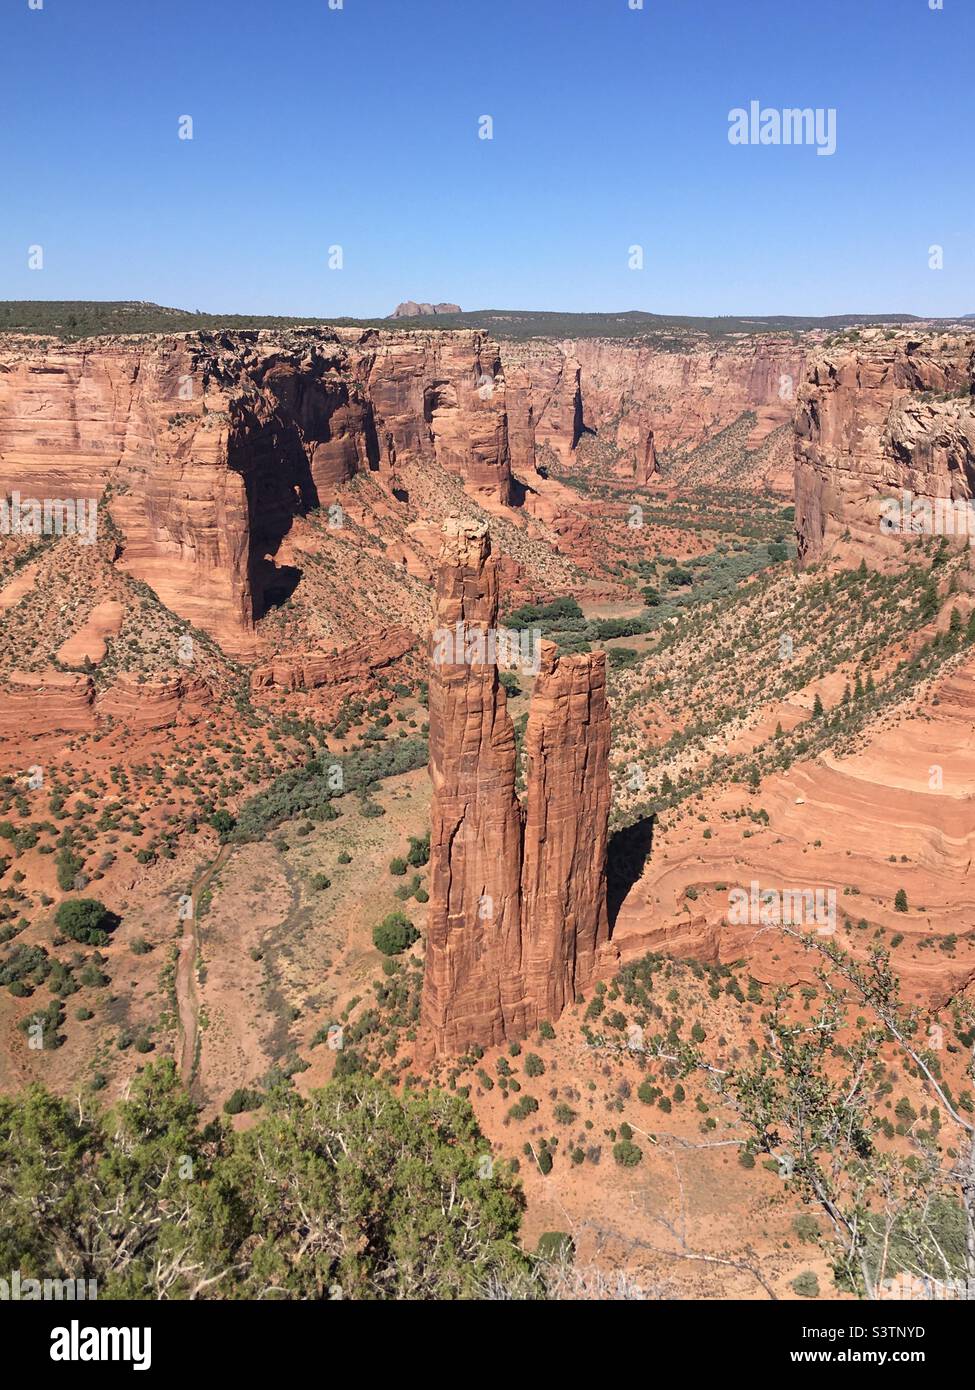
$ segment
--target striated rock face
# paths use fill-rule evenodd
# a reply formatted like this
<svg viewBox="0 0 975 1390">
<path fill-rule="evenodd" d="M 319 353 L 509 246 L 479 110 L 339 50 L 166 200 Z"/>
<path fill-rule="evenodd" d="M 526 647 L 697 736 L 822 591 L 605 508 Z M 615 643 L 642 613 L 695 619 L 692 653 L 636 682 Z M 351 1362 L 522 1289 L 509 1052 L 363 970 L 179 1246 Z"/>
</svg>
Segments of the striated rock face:
<svg viewBox="0 0 975 1390">
<path fill-rule="evenodd" d="M 469 483 L 472 488 L 509 505 L 512 489 L 504 377 L 499 346 L 476 332 L 419 332 L 366 335 L 357 349 L 359 372 L 364 374 L 363 388 L 374 411 L 381 459 L 393 471 L 400 460 L 420 459 L 436 463 Z"/>
<path fill-rule="evenodd" d="M 286 654 L 254 669 L 251 676 L 251 686 L 253 690 L 276 689 L 288 691 L 303 690 L 358 681 L 404 656 L 415 644 L 414 634 L 405 627 L 393 627 L 379 632 L 366 648 L 361 644 L 331 653 L 314 652 Z"/>
<path fill-rule="evenodd" d="M 133 674 L 120 672 L 115 681 L 95 702 L 95 713 L 100 725 L 108 716 L 131 729 L 155 730 L 194 723 L 213 705 L 213 695 L 206 682 L 199 678 L 181 674 L 168 679 L 139 681 Z"/>
<path fill-rule="evenodd" d="M 800 563 L 806 565 L 828 558 L 839 564 L 857 564 L 866 552 L 877 565 L 897 560 L 911 533 L 881 527 L 883 501 L 909 493 L 916 499 L 946 499 L 962 504 L 975 494 L 975 340 L 972 334 L 915 333 L 867 330 L 857 342 L 842 342 L 814 356 L 800 391 L 796 416 L 795 459 L 796 532 Z"/>
<path fill-rule="evenodd" d="M 610 787 L 608 770 L 609 726 L 603 654 L 557 658 L 554 647 L 545 643 L 526 736 L 527 788 L 524 814 L 515 791 L 515 738 L 495 662 L 455 660 L 496 627 L 498 610 L 497 567 L 485 527 L 451 522 L 441 557 L 431 650 L 430 691 L 430 771 L 433 784 L 430 878 L 431 898 L 422 1011 L 426 1049 L 438 1054 L 462 1051 L 470 1042 L 484 1046 L 523 1036 L 545 1018 L 556 1018 L 577 990 L 591 982 L 598 948 L 608 940 L 605 875 Z"/>
<path fill-rule="evenodd" d="M 52 670 L 41 672 L 13 672 L 0 693 L 0 738 L 28 738 L 60 732 L 71 733 L 92 732 L 106 727 L 109 719 L 136 730 L 156 730 L 195 722 L 213 705 L 213 694 L 204 680 L 179 673 L 167 679 L 141 681 L 131 673 L 120 672 L 113 684 L 98 695 L 91 675 Z"/>
<path fill-rule="evenodd" d="M 758 337 L 706 345 L 689 336 L 686 350 L 648 339 L 497 342 L 474 330 L 322 328 L 102 338 L 67 345 L 11 334 L 0 339 L 0 496 L 97 500 L 117 525 L 120 566 L 155 590 L 164 604 L 240 659 L 259 659 L 265 646 L 255 624 L 290 597 L 304 576 L 294 543 L 305 515 L 338 503 L 351 522 L 368 528 L 379 515 L 414 528 L 392 540 L 387 559 L 416 579 L 427 582 L 437 546 L 423 544 L 423 506 L 455 492 L 454 479 L 478 505 L 495 514 L 508 507 L 520 529 L 551 528 L 558 549 L 585 551 L 574 494 L 538 476 L 553 461 L 571 470 L 598 466 L 642 487 L 657 470 L 657 453 L 692 447 L 750 409 L 765 429 L 792 409 L 779 395 L 781 381 L 798 371 L 803 350 L 788 338 Z"/>
<path fill-rule="evenodd" d="M 497 569 L 486 528 L 456 524 L 445 538 L 437 582 L 429 684 L 430 774 L 433 786 L 430 861 L 430 908 L 422 1015 L 437 1053 L 461 1051 L 472 1040 L 487 1046 L 515 1035 L 526 1026 L 524 990 L 521 974 L 521 814 L 515 790 L 515 739 L 496 665 L 439 660 L 437 630 L 455 633 L 460 622 L 475 637 L 497 627 L 498 608 Z"/>
<path fill-rule="evenodd" d="M 95 728 L 94 704 L 95 690 L 92 676 L 52 670 L 45 672 L 13 672 L 0 700 L 0 737 L 30 736 L 58 731 L 73 732 L 89 731 Z"/>
<path fill-rule="evenodd" d="M 540 668 L 533 692 L 525 739 L 527 793 L 522 875 L 523 965 L 527 995 L 534 1001 L 538 1019 L 557 1018 L 576 993 L 592 983 L 598 949 L 608 941 L 606 866 L 608 825 L 611 795 L 609 775 L 610 719 L 606 695 L 605 652 L 558 656 L 555 645 L 543 641 Z"/>
<path fill-rule="evenodd" d="M 156 589 L 162 599 L 192 622 L 226 638 L 247 631 L 251 608 L 247 569 L 248 529 L 247 500 L 242 477 L 228 468 L 228 428 L 223 397 L 205 387 L 192 345 L 187 340 L 143 338 L 123 343 L 103 339 L 69 346 L 7 339 L 0 350 L 0 494 L 58 498 L 99 498 L 108 483 L 114 483 L 113 515 L 126 534 L 125 566 Z M 194 391 L 194 399 L 182 401 L 180 391 Z"/>
</svg>

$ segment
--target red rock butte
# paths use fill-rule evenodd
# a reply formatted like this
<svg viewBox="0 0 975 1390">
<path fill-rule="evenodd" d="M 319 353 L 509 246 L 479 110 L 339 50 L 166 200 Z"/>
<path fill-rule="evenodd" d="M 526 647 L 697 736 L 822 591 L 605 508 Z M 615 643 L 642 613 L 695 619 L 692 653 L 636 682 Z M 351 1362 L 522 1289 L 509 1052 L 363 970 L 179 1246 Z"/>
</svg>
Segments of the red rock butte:
<svg viewBox="0 0 975 1390">
<path fill-rule="evenodd" d="M 559 657 L 554 644 L 543 642 L 525 738 L 526 794 L 523 806 L 516 791 L 517 755 L 514 730 L 495 661 L 465 659 L 472 646 L 498 630 L 498 570 L 486 525 L 448 519 L 437 581 L 430 669 L 430 772 L 432 783 L 429 922 L 422 1007 L 421 1054 L 448 1054 L 524 1036 L 544 1020 L 557 1018 L 566 1004 L 592 982 L 601 950 L 608 945 L 606 866 L 610 798 L 609 759 L 610 730 L 603 652 Z M 441 652 L 437 634 L 464 631 L 470 640 L 464 651 Z"/>
</svg>

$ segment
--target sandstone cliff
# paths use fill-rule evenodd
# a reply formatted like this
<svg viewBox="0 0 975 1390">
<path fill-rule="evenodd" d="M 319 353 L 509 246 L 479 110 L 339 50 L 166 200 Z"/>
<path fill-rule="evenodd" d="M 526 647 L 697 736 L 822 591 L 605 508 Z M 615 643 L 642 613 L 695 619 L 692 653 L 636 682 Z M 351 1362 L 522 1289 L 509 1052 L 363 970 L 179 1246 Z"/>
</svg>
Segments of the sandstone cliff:
<svg viewBox="0 0 975 1390">
<path fill-rule="evenodd" d="M 70 344 L 10 335 L 0 340 L 0 495 L 99 499 L 118 527 L 118 565 L 151 587 L 176 615 L 212 635 L 229 654 L 256 662 L 341 646 L 395 622 L 420 630 L 441 520 L 465 497 L 480 511 L 507 523 L 496 528 L 503 560 L 564 593 L 592 563 L 592 547 L 576 491 L 545 475 L 550 464 L 581 475 L 591 470 L 642 487 L 655 476 L 660 453 L 693 449 L 748 410 L 757 416 L 756 432 L 772 427 L 792 409 L 781 388 L 798 373 L 804 348 L 787 337 L 757 335 L 716 344 L 689 337 L 684 345 L 645 339 L 497 342 L 473 330 L 323 328 L 98 338 Z M 269 632 L 262 620 L 304 584 L 324 621 L 309 617 L 308 631 Z M 319 588 L 309 582 L 309 566 L 328 553 Z M 321 521 L 338 508 L 346 526 L 329 534 Z M 361 558 L 361 583 L 343 582 Z"/>
<path fill-rule="evenodd" d="M 0 343 L 0 495 L 98 499 L 109 486 L 111 513 L 122 534 L 121 565 L 150 585 L 170 609 L 215 637 L 230 653 L 252 656 L 254 623 L 292 591 L 301 576 L 282 547 L 296 517 L 334 502 L 340 488 L 359 472 L 380 476 L 391 496 L 397 491 L 396 466 L 415 458 L 437 466 L 506 506 L 512 496 L 503 378 L 497 346 L 476 333 L 380 333 L 322 329 L 276 335 L 260 332 L 97 339 L 70 345 L 12 337 Z"/>
<path fill-rule="evenodd" d="M 53 670 L 38 672 L 13 672 L 5 686 L 0 687 L 0 738 L 31 738 L 59 733 L 94 732 L 107 727 L 109 720 L 134 730 L 157 730 L 195 722 L 213 705 L 213 694 L 204 680 L 179 673 L 157 680 L 140 680 L 130 673 L 120 672 L 113 684 L 98 694 L 91 675 Z"/>
<path fill-rule="evenodd" d="M 526 1034 L 542 1020 L 554 1018 L 592 978 L 598 948 L 608 939 L 605 874 L 610 790 L 608 769 L 609 725 L 603 653 L 558 658 L 554 646 L 545 643 L 526 735 L 527 784 L 524 813 L 515 792 L 516 742 L 495 660 L 465 659 L 496 628 L 498 609 L 497 566 L 485 526 L 449 523 L 438 576 L 430 670 L 430 772 L 433 785 L 430 872 L 430 908 L 422 1014 L 426 1050 L 441 1054 L 461 1051 L 469 1044 L 490 1045 Z"/>
<path fill-rule="evenodd" d="M 287 691 L 308 690 L 323 686 L 342 685 L 361 680 L 397 660 L 411 650 L 415 640 L 412 632 L 402 627 L 395 627 L 377 633 L 368 647 L 357 646 L 330 653 L 314 651 L 288 654 L 255 668 L 251 675 L 251 686 L 254 691 L 274 689 Z"/>
<path fill-rule="evenodd" d="M 658 470 L 658 454 L 693 449 L 749 411 L 756 415 L 751 444 L 790 420 L 809 343 L 784 335 L 748 335 L 719 343 L 689 341 L 683 345 L 643 339 L 581 339 L 557 343 L 540 340 L 503 345 L 513 469 L 520 477 L 550 453 L 565 467 L 584 435 L 597 435 L 615 455 L 612 471 L 643 486 Z"/>
<path fill-rule="evenodd" d="M 866 330 L 855 340 L 844 340 L 813 357 L 800 391 L 796 419 L 795 456 L 796 532 L 800 563 L 806 565 L 828 558 L 840 564 L 857 564 L 866 552 L 876 565 L 897 561 L 912 534 L 881 527 L 883 501 L 907 493 L 922 500 L 946 499 L 962 503 L 975 494 L 975 339 L 971 334 L 911 333 L 900 330 Z"/>
</svg>

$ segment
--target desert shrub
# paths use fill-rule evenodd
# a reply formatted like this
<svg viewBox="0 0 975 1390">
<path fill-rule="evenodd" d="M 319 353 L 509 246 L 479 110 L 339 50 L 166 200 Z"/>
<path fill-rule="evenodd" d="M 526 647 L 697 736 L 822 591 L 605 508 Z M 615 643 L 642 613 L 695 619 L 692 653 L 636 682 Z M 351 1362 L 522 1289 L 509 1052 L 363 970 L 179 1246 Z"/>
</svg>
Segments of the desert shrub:
<svg viewBox="0 0 975 1390">
<path fill-rule="evenodd" d="M 816 1241 L 820 1234 L 820 1227 L 814 1216 L 808 1213 L 801 1213 L 793 1220 L 793 1229 L 796 1235 L 801 1241 L 808 1242 Z"/>
<path fill-rule="evenodd" d="M 387 956 L 399 954 L 406 950 L 419 938 L 419 934 L 409 918 L 399 911 L 393 911 L 372 929 L 373 942 L 377 949 Z"/>
<path fill-rule="evenodd" d="M 224 1103 L 223 1109 L 226 1114 L 233 1115 L 258 1109 L 263 1104 L 263 1096 L 255 1090 L 242 1087 L 237 1087 Z"/>
<path fill-rule="evenodd" d="M 63 891 L 69 891 L 73 889 L 77 878 L 84 866 L 84 858 L 66 847 L 58 852 L 55 862 L 58 887 Z"/>
<path fill-rule="evenodd" d="M 99 946 L 107 943 L 110 933 L 120 923 L 117 915 L 109 911 L 101 901 L 94 899 L 73 899 L 60 903 L 55 915 L 55 924 L 60 933 L 68 938 L 85 944 Z"/>
<path fill-rule="evenodd" d="M 407 857 L 409 865 L 415 868 L 423 867 L 429 861 L 430 849 L 430 835 L 429 830 L 423 837 L 410 837 L 410 847 Z"/>
<path fill-rule="evenodd" d="M 637 664 L 640 659 L 640 653 L 633 648 L 619 647 L 608 650 L 609 665 L 613 668 L 629 668 Z"/>
<path fill-rule="evenodd" d="M 532 1096 L 525 1094 L 507 1111 L 509 1119 L 521 1120 L 538 1111 L 538 1101 Z"/>
<path fill-rule="evenodd" d="M 221 843 L 226 843 L 235 829 L 236 821 L 232 814 L 223 808 L 218 808 L 209 818 L 209 824 L 217 832 Z"/>
<path fill-rule="evenodd" d="M 49 1004 L 46 1009 L 34 1011 L 21 1020 L 18 1026 L 21 1031 L 27 1034 L 34 1046 L 40 1045 L 40 1050 L 52 1050 L 62 1045 L 65 1040 L 59 1030 L 64 1021 L 64 1010 L 61 1001 L 55 997 Z"/>
<path fill-rule="evenodd" d="M 550 1231 L 541 1234 L 537 1244 L 535 1254 L 538 1259 L 553 1262 L 564 1261 L 570 1261 L 574 1258 L 576 1249 L 574 1240 L 569 1233 L 561 1231 Z"/>
<path fill-rule="evenodd" d="M 633 1167 L 642 1161 L 643 1151 L 628 1138 L 619 1140 L 613 1147 L 613 1157 L 617 1164 L 623 1167 Z"/>
<path fill-rule="evenodd" d="M 266 790 L 247 801 L 239 810 L 233 836 L 234 841 L 260 840 L 283 822 L 301 814 L 310 815 L 320 811 L 323 817 L 335 814 L 330 801 L 352 792 L 361 793 L 360 812 L 369 819 L 384 814 L 382 807 L 365 794 L 384 778 L 424 766 L 428 759 L 428 745 L 424 738 L 407 738 L 337 757 L 333 755 L 277 777 Z M 333 770 L 336 765 L 343 774 L 337 787 Z"/>
<path fill-rule="evenodd" d="M 21 944 L 13 948 L 0 966 L 0 986 L 9 986 L 12 992 L 22 997 L 30 992 L 29 986 L 41 984 L 50 972 L 51 967 L 46 949 L 40 946 L 30 946 Z"/>
</svg>

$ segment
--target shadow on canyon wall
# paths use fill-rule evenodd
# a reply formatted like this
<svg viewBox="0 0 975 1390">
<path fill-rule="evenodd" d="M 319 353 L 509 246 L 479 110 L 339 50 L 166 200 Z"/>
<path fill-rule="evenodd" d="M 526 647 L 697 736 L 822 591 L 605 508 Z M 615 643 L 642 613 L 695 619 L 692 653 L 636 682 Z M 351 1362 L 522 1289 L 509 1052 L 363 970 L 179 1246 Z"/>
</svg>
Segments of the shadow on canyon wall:
<svg viewBox="0 0 975 1390">
<path fill-rule="evenodd" d="M 612 935 L 619 912 L 630 891 L 639 879 L 651 854 L 655 817 L 651 815 L 641 818 L 632 824 L 613 833 L 609 839 L 607 859 L 607 906 L 610 934 Z"/>
</svg>

